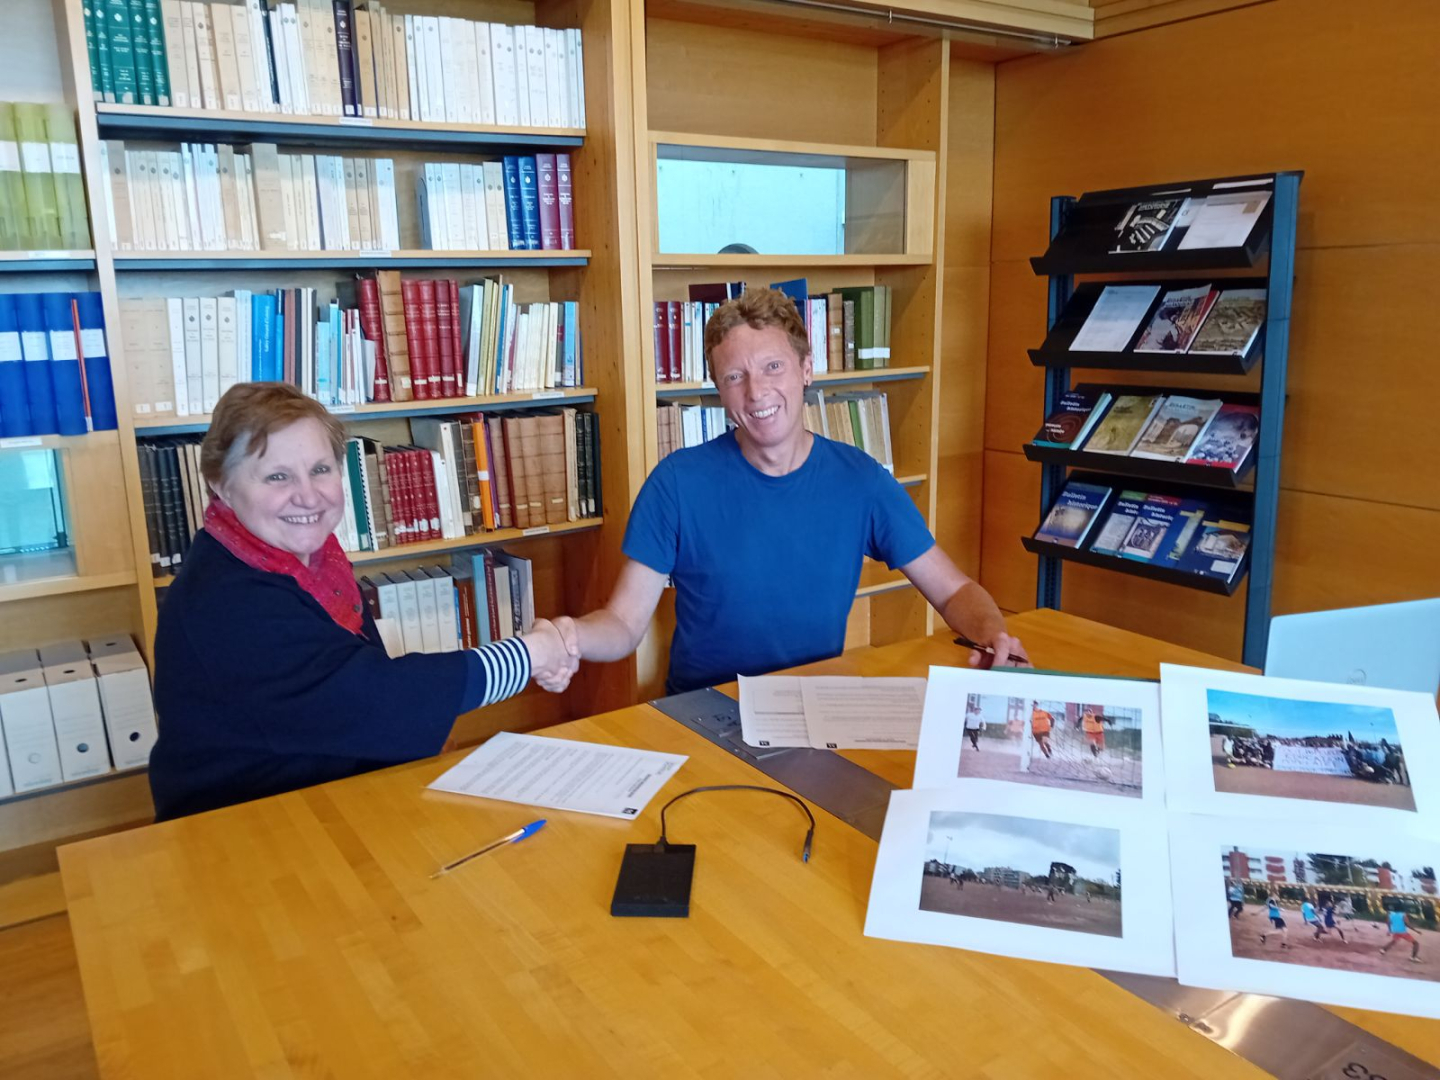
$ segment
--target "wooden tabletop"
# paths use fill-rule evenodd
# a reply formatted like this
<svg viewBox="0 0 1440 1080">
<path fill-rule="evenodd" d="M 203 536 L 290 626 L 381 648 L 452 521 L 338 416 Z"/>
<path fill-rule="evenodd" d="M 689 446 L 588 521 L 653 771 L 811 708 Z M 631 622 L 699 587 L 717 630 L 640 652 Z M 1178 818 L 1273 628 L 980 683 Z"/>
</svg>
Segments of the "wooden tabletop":
<svg viewBox="0 0 1440 1080">
<path fill-rule="evenodd" d="M 435 881 L 428 876 L 440 864 L 535 817 L 524 807 L 425 791 L 454 755 L 68 846 L 60 860 L 99 1068 L 103 1077 L 705 1077 L 917 1076 L 1199 1078 L 1261 1076 L 1260 1071 L 1089 970 L 874 939 L 861 935 L 876 843 L 821 810 L 811 863 L 799 861 L 804 822 L 794 808 L 762 794 L 720 793 L 686 801 L 669 814 L 672 841 L 698 844 L 691 914 L 686 920 L 612 919 L 609 904 L 624 844 L 656 839 L 661 802 L 691 785 L 758 781 L 750 767 L 645 705 L 549 729 L 545 734 L 687 754 L 690 760 L 637 822 L 553 812 L 543 833 Z M 1239 666 L 1051 611 L 1010 620 L 1040 666 L 1153 677 L 1161 661 Z M 854 652 L 804 671 L 921 675 L 930 663 L 963 663 L 966 653 L 938 637 Z M 1440 1023 L 1348 1011 L 1346 1016 L 1429 1060 L 1440 1060 Z M 909 784 L 914 754 L 869 752 L 848 755 L 901 786 Z"/>
</svg>

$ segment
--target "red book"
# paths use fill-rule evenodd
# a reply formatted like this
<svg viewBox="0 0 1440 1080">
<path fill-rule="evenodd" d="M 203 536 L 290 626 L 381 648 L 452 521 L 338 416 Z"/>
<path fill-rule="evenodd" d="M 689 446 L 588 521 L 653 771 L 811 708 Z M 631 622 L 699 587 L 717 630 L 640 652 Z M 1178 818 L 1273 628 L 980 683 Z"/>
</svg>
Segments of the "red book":
<svg viewBox="0 0 1440 1080">
<path fill-rule="evenodd" d="M 401 528 L 397 543 L 409 544 L 418 541 L 418 516 L 414 510 L 413 485 L 413 469 L 410 459 L 411 455 L 408 450 L 398 449 L 386 454 L 391 484 L 392 518 Z"/>
<path fill-rule="evenodd" d="M 442 535 L 438 498 L 432 454 L 430 450 L 416 450 L 417 470 L 421 473 L 423 497 L 422 510 L 424 516 L 424 538 L 428 540 L 440 539 Z"/>
<path fill-rule="evenodd" d="M 431 381 L 428 377 L 431 360 L 425 348 L 425 338 L 422 322 L 422 302 L 420 286 L 424 283 L 405 279 L 401 284 L 401 290 L 405 329 L 410 361 L 413 396 L 416 400 L 427 400 L 433 397 Z"/>
<path fill-rule="evenodd" d="M 476 634 L 473 583 L 469 576 L 456 576 L 454 579 L 460 616 L 461 648 L 474 648 L 479 644 Z"/>
<path fill-rule="evenodd" d="M 464 396 L 466 381 L 466 366 L 462 335 L 465 328 L 461 326 L 462 310 L 460 300 L 458 280 L 448 279 L 448 285 L 452 314 L 453 312 L 451 339 L 456 362 L 455 375 L 455 396 Z"/>
<path fill-rule="evenodd" d="M 566 153 L 556 154 L 556 172 L 559 218 L 560 248 L 564 250 L 572 250 L 575 246 L 575 237 L 573 207 L 573 185 L 570 155 Z"/>
<path fill-rule="evenodd" d="M 438 358 L 438 391 L 435 396 L 441 398 L 457 397 L 455 375 L 457 368 L 457 358 L 453 340 L 452 328 L 457 321 L 456 313 L 452 305 L 449 283 L 443 279 L 427 283 L 433 288 L 436 316 L 435 321 Z"/>
<path fill-rule="evenodd" d="M 483 557 L 488 611 L 488 620 L 490 627 L 490 639 L 492 642 L 501 640 L 499 620 L 498 600 L 495 588 L 495 562 L 493 552 L 486 550 Z"/>
<path fill-rule="evenodd" d="M 359 313 L 361 332 L 365 339 L 375 344 L 375 370 L 371 398 L 374 402 L 391 402 L 389 376 L 385 348 L 386 344 L 381 315 L 378 284 L 373 277 L 359 277 L 358 284 Z"/>
<path fill-rule="evenodd" d="M 683 347 L 682 340 L 682 327 L 683 321 L 682 302 L 672 300 L 668 305 L 668 336 L 669 340 L 668 359 L 670 381 L 680 381 L 682 377 Z"/>
<path fill-rule="evenodd" d="M 541 248 L 545 250 L 557 250 L 562 249 L 559 198 L 555 154 L 540 153 L 536 155 L 537 184 L 541 238 Z"/>
<path fill-rule="evenodd" d="M 668 324 L 668 306 L 666 301 L 655 301 L 654 306 L 654 342 L 656 377 L 657 382 L 669 382 L 668 349 L 669 345 Z"/>
<path fill-rule="evenodd" d="M 437 299 L 437 283 L 433 280 L 421 280 L 416 283 L 419 300 L 420 328 L 423 339 L 423 348 L 426 355 L 426 379 L 429 385 L 429 398 L 433 399 L 444 396 L 442 387 L 441 370 L 442 355 L 440 349 L 440 340 Z"/>
</svg>

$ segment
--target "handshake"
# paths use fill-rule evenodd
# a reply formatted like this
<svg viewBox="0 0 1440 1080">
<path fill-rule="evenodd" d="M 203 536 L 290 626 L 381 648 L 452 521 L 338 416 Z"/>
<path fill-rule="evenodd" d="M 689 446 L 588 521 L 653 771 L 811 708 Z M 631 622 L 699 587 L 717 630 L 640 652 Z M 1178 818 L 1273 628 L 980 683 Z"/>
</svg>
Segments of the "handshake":
<svg viewBox="0 0 1440 1080">
<path fill-rule="evenodd" d="M 581 654 L 578 631 L 574 620 L 568 616 L 557 616 L 554 620 L 537 618 L 529 632 L 520 637 L 530 654 L 532 679 L 543 689 L 557 693 L 565 690 L 580 664 Z"/>
</svg>

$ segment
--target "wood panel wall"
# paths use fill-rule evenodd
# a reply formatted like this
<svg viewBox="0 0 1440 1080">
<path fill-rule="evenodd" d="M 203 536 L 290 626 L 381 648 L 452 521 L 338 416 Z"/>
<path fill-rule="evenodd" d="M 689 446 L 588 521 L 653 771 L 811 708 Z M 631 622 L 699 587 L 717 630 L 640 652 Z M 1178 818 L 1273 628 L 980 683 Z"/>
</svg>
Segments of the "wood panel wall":
<svg viewBox="0 0 1440 1080">
<path fill-rule="evenodd" d="M 1432 461 L 1434 404 L 1440 397 L 1440 371 L 1431 346 L 1433 278 L 1440 267 L 1440 223 L 1432 180 L 1440 159 L 1440 121 L 1433 107 L 1434 73 L 1440 69 L 1440 7 L 1429 0 L 1393 0 L 1380 21 L 1345 0 L 1275 0 L 1093 43 L 1070 53 L 1013 60 L 997 65 L 993 235 L 986 403 L 982 579 L 1004 607 L 1023 610 L 1034 605 L 1035 562 L 1017 539 L 1037 523 L 1039 471 L 1019 451 L 1042 421 L 1043 373 L 1024 356 L 1045 334 L 1045 286 L 1024 260 L 1046 246 L 1049 196 L 1132 184 L 1290 168 L 1303 170 L 1274 602 L 1275 614 L 1440 595 L 1440 470 Z M 1228 656 L 1239 655 L 1243 610 L 1239 597 L 1227 600 L 1080 567 L 1065 568 L 1065 606 L 1080 615 Z"/>
</svg>

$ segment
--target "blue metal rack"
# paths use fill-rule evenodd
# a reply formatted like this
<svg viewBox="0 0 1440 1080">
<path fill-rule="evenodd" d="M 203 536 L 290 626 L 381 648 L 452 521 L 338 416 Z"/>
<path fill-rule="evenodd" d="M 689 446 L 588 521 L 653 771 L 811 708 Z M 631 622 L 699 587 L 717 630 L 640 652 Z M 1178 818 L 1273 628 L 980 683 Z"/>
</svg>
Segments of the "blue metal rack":
<svg viewBox="0 0 1440 1080">
<path fill-rule="evenodd" d="M 1300 171 L 1177 183 L 1089 193 L 1078 199 L 1061 195 L 1051 199 L 1050 250 L 1031 262 L 1036 273 L 1049 276 L 1047 331 L 1055 329 L 1074 293 L 1076 274 L 1146 274 L 1169 271 L 1252 270 L 1266 263 L 1267 313 L 1263 334 L 1260 429 L 1253 455 L 1254 492 L 1235 492 L 1252 504 L 1251 542 L 1243 573 L 1248 569 L 1242 661 L 1263 669 L 1267 649 L 1275 559 L 1275 539 L 1293 285 Z M 1177 236 L 1170 236 L 1166 250 L 1141 254 L 1110 254 L 1106 242 L 1118 214 L 1134 202 L 1178 189 L 1200 196 L 1235 181 L 1271 180 L 1272 196 L 1245 245 L 1234 249 L 1176 251 Z M 1038 554 L 1037 607 L 1061 607 L 1063 563 L 1068 560 L 1214 592 L 1231 593 L 1238 581 L 1226 588 L 1135 562 L 1094 555 L 1082 549 L 1063 548 L 1025 538 L 1025 546 Z M 1031 352 L 1032 362 L 1046 366 L 1044 417 L 1054 413 L 1063 394 L 1071 388 L 1071 371 L 1063 352 L 1048 348 Z M 1081 462 L 1056 460 L 1059 455 L 1028 454 L 1042 463 L 1040 508 L 1042 520 L 1066 482 L 1068 467 Z M 1183 358 L 1167 357 L 1146 365 L 1142 353 L 1111 357 L 1105 367 L 1162 371 L 1187 370 Z M 1131 476 L 1120 458 L 1112 469 L 1116 475 Z"/>
</svg>

